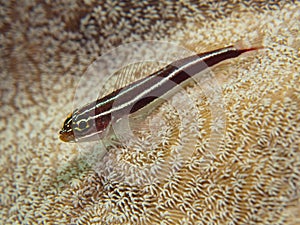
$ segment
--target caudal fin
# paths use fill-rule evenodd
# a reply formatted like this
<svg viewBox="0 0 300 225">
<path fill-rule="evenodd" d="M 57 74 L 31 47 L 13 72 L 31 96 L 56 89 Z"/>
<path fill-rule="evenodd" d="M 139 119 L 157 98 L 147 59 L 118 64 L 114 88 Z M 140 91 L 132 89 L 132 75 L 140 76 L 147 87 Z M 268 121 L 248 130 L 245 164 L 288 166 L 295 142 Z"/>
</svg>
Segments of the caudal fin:
<svg viewBox="0 0 300 225">
<path fill-rule="evenodd" d="M 264 49 L 266 48 L 263 43 L 263 39 L 262 36 L 258 35 L 260 36 L 251 40 L 247 39 L 244 39 L 239 41 L 233 45 L 236 49 L 242 51 L 241 53 L 253 51 L 257 50 Z"/>
</svg>

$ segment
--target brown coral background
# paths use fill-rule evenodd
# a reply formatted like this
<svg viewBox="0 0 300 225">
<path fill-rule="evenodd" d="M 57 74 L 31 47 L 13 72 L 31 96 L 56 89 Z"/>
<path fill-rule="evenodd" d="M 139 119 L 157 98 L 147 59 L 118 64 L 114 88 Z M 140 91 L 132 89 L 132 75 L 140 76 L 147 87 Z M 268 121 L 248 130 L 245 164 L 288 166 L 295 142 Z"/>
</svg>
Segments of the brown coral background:
<svg viewBox="0 0 300 225">
<path fill-rule="evenodd" d="M 0 172 L 1 176 L 0 195 L 0 218 L 2 224 L 299 224 L 300 149 L 300 76 L 299 47 L 300 7 L 299 2 L 274 1 L 270 2 L 254 1 L 241 2 L 237 1 L 180 1 L 176 3 L 171 1 L 132 3 L 117 3 L 113 1 L 3 1 L 0 10 L 0 71 L 1 81 L 0 85 L 1 99 L 0 124 Z M 120 156 L 132 163 L 132 151 L 114 149 L 103 158 L 103 164 L 92 165 L 79 155 L 75 145 L 59 142 L 57 133 L 64 118 L 72 109 L 73 96 L 80 77 L 93 60 L 111 48 L 120 44 L 140 40 L 160 40 L 173 41 L 196 51 L 204 51 L 230 44 L 242 39 L 252 40 L 258 37 L 268 49 L 213 70 L 220 83 L 225 106 L 226 128 L 222 142 L 214 152 L 212 160 L 203 162 L 206 153 L 209 128 L 210 120 L 208 103 L 205 97 L 196 104 L 200 113 L 199 128 L 195 130 L 196 145 L 187 147 L 194 151 L 189 161 L 169 176 L 150 180 L 141 185 L 129 185 L 126 179 L 117 177 L 114 170 L 110 171 L 105 170 Z M 193 96 L 199 94 L 197 87 L 188 87 L 187 91 Z M 175 155 L 171 148 L 156 149 Z M 173 114 L 166 108 L 166 116 Z"/>
</svg>

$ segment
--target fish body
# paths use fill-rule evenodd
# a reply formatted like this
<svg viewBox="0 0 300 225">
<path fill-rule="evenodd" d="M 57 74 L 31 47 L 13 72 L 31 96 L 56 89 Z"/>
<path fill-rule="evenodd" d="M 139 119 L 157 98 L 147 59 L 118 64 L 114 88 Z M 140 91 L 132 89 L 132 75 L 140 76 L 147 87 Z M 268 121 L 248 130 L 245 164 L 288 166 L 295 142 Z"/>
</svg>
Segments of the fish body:
<svg viewBox="0 0 300 225">
<path fill-rule="evenodd" d="M 225 60 L 237 57 L 243 53 L 259 49 L 255 47 L 251 48 L 239 48 L 232 46 L 227 47 L 204 53 L 196 54 L 176 61 L 151 74 L 124 87 L 116 90 L 109 94 L 76 110 L 68 116 L 64 123 L 62 128 L 59 133 L 61 140 L 67 142 L 81 142 L 98 140 L 106 135 L 110 126 L 117 121 L 122 118 L 145 108 L 159 98 L 175 91 L 177 86 L 187 82 L 195 75 Z"/>
</svg>

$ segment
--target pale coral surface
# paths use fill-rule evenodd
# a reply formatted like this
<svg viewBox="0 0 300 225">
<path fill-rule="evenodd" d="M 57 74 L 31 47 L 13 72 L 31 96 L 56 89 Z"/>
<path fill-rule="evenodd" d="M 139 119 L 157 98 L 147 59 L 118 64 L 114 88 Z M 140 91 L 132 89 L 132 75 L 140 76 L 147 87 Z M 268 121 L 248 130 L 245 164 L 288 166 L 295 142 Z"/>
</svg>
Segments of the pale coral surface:
<svg viewBox="0 0 300 225">
<path fill-rule="evenodd" d="M 293 3 L 250 1 L 246 4 L 234 1 L 225 3 L 181 1 L 177 3 L 166 1 L 159 3 L 121 3 L 89 1 L 65 1 L 59 3 L 24 1 L 1 1 L 0 16 L 0 91 L 1 95 L 0 128 L 0 224 L 300 224 L 300 82 L 300 7 L 299 2 Z M 193 107 L 181 107 L 181 114 L 164 104 L 151 119 L 162 119 L 169 123 L 154 135 L 141 132 L 138 139 L 122 147 L 115 147 L 102 157 L 93 160 L 85 153 L 80 154 L 76 144 L 63 143 L 57 138 L 60 126 L 67 114 L 72 111 L 73 99 L 80 77 L 93 60 L 110 49 L 120 44 L 142 40 L 158 40 L 171 41 L 197 52 L 205 51 L 235 43 L 240 40 L 258 40 L 267 48 L 244 57 L 238 58 L 212 70 L 214 80 L 219 87 L 208 89 L 194 85 L 186 87 L 185 92 L 193 101 Z M 218 88 L 221 106 L 214 105 L 207 90 L 214 92 Z M 181 95 L 171 98 L 175 105 L 181 103 Z M 217 136 L 219 127 L 223 128 L 221 136 Z M 222 109 L 222 115 L 214 112 Z M 220 123 L 214 121 L 221 116 Z"/>
</svg>

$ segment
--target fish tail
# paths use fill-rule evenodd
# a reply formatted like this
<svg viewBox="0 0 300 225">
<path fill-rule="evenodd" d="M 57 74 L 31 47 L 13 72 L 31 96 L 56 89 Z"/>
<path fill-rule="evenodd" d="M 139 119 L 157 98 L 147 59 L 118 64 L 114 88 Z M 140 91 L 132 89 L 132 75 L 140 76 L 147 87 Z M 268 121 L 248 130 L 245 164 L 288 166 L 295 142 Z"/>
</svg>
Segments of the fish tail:
<svg viewBox="0 0 300 225">
<path fill-rule="evenodd" d="M 237 42 L 233 45 L 237 50 L 241 51 L 241 53 L 253 51 L 257 50 L 264 49 L 266 48 L 263 43 L 264 40 L 263 39 L 261 35 L 260 36 L 251 40 L 245 39 L 241 40 Z"/>
</svg>

